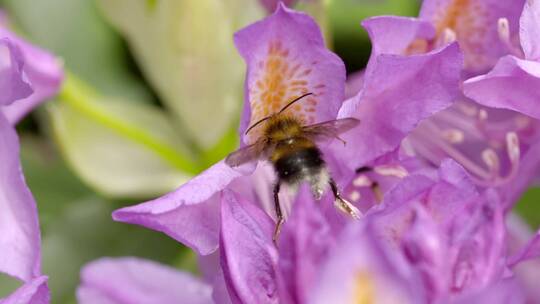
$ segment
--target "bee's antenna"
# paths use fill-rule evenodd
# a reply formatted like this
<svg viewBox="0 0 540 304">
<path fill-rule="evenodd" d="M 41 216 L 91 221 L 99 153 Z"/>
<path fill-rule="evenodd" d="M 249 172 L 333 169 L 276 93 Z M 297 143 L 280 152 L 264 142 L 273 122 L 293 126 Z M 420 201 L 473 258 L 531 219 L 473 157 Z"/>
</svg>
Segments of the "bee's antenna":
<svg viewBox="0 0 540 304">
<path fill-rule="evenodd" d="M 310 95 L 315 95 L 312 93 L 306 93 L 296 98 L 283 107 L 277 114 L 278 114 L 282 113 L 283 112 L 292 105 L 303 98 Z M 261 119 L 252 125 L 246 130 L 245 134 L 248 134 L 248 132 L 261 123 L 267 120 L 274 115 L 276 115 L 276 114 L 272 114 L 272 115 L 268 116 Z"/>
<path fill-rule="evenodd" d="M 266 117 L 265 117 L 261 119 L 252 125 L 246 130 L 245 134 L 248 134 L 248 132 L 258 125 L 271 117 L 272 116 L 268 116 Z"/>
<path fill-rule="evenodd" d="M 303 98 L 314 94 L 310 92 L 302 95 L 296 98 L 283 107 L 278 113 L 279 114 L 283 112 L 292 105 Z"/>
</svg>

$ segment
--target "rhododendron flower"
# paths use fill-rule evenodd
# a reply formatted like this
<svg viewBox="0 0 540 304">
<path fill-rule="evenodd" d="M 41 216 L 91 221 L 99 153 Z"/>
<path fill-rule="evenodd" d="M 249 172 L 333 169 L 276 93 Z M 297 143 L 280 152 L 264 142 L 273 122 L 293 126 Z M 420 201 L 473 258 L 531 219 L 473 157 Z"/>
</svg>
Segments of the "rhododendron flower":
<svg viewBox="0 0 540 304">
<path fill-rule="evenodd" d="M 535 237 L 510 253 L 505 217 L 509 208 L 534 175 L 534 168 L 538 162 L 536 122 L 522 113 L 483 108 L 464 98 L 460 86 L 464 77 L 486 71 L 502 55 L 514 51 L 513 44 L 499 37 L 499 28 L 490 25 L 500 18 L 516 19 L 521 9 L 516 3 L 493 6 L 490 1 L 425 1 L 420 18 L 378 17 L 363 22 L 373 42 L 373 52 L 362 78 L 360 92 L 344 101 L 345 69 L 339 58 L 325 48 L 319 29 L 310 17 L 279 5 L 274 14 L 238 32 L 234 41 L 247 66 L 245 101 L 239 130 L 242 147 L 251 144 L 261 136 L 259 127 L 245 134 L 248 127 L 280 109 L 299 94 L 314 93 L 289 109 L 306 124 L 354 116 L 362 125 L 342 135 L 347 144 L 320 144 L 331 175 L 340 186 L 343 195 L 362 211 L 363 217 L 355 221 L 334 210 L 332 193 L 325 193 L 317 201 L 304 184 L 295 196 L 279 193 L 289 215 L 277 244 L 271 239 L 275 225 L 272 190 L 276 177 L 269 163 L 246 164 L 234 170 L 221 161 L 173 192 L 152 201 L 114 211 L 114 220 L 142 225 L 165 233 L 195 250 L 201 257 L 206 278 L 204 286 L 212 286 L 213 300 L 235 303 L 394 303 L 522 303 L 530 297 L 521 278 L 514 274 L 517 265 L 537 255 L 538 241 Z M 115 294 L 106 283 L 95 283 L 95 293 Z M 464 9 L 464 14 L 456 16 L 456 9 Z M 83 274 L 83 287 L 90 285 Z M 474 116 L 464 113 L 474 107 Z M 480 160 L 486 166 L 477 171 Z M 472 160 L 462 155 L 478 156 Z"/>
<path fill-rule="evenodd" d="M 4 299 L 0 299 L 0 303 L 48 303 L 49 295 L 46 283 L 47 279 L 41 272 L 40 234 L 35 201 L 23 178 L 19 154 L 19 144 L 17 135 L 13 126 L 21 117 L 38 104 L 58 91 L 62 75 L 61 67 L 58 60 L 50 54 L 28 43 L 17 37 L 0 24 L 0 86 L 2 93 L 0 100 L 0 208 L 2 216 L 0 218 L 0 271 L 20 280 L 23 284 L 12 294 Z"/>
<path fill-rule="evenodd" d="M 344 95 L 345 67 L 337 56 L 325 49 L 321 34 L 315 22 L 309 16 L 288 10 L 281 5 L 273 15 L 237 33 L 235 37 L 236 44 L 248 65 L 247 83 L 244 110 L 240 125 L 243 143 L 249 143 L 250 137 L 243 135 L 250 123 L 280 108 L 300 93 L 314 92 L 319 97 L 307 99 L 303 104 L 298 105 L 298 110 L 305 120 L 312 123 L 335 119 Z M 114 212 L 114 219 L 140 224 L 166 233 L 191 247 L 201 254 L 209 254 L 218 248 L 220 192 L 227 187 L 249 195 L 261 192 L 263 202 L 270 201 L 273 176 L 264 180 L 259 187 L 256 178 L 250 181 L 253 168 L 244 168 L 232 169 L 221 161 L 175 191 L 156 200 L 137 206 L 122 209 Z M 252 103 L 262 99 L 266 103 L 260 103 L 252 109 Z M 258 135 L 256 128 L 250 136 Z M 282 77 L 282 70 L 286 73 L 288 77 Z M 256 172 L 254 176 L 264 175 Z M 180 222 L 178 218 L 186 218 Z"/>
</svg>

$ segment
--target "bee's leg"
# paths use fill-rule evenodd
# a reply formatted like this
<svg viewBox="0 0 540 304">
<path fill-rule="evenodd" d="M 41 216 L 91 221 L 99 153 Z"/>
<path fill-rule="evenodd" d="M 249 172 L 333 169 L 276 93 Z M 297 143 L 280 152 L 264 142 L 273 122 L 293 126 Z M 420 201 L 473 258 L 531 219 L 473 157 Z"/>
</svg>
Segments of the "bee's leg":
<svg viewBox="0 0 540 304">
<path fill-rule="evenodd" d="M 336 184 L 334 180 L 330 179 L 329 183 L 331 187 L 333 194 L 335 198 L 334 204 L 336 208 L 349 215 L 354 219 L 360 219 L 361 215 L 361 213 L 356 207 L 341 196 L 339 192 Z"/>
<path fill-rule="evenodd" d="M 274 187 L 273 193 L 274 195 L 274 201 L 277 218 L 277 221 L 273 237 L 273 241 L 276 246 L 277 246 L 277 241 L 280 233 L 281 227 L 284 221 L 284 219 L 281 208 L 279 200 L 280 182 L 278 181 Z"/>
</svg>

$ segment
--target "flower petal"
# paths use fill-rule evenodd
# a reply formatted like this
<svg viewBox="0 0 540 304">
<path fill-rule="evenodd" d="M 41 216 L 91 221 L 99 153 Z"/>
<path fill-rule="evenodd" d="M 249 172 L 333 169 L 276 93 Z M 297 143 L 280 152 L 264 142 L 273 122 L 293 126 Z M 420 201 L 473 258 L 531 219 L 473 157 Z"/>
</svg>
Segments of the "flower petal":
<svg viewBox="0 0 540 304">
<path fill-rule="evenodd" d="M 408 135 L 420 121 L 451 105 L 459 93 L 459 85 L 462 57 L 457 44 L 452 44 L 447 47 L 423 55 L 407 56 L 402 56 L 382 54 L 371 58 L 370 68 L 366 73 L 364 80 L 364 88 L 359 94 L 346 102 L 340 110 L 338 118 L 355 117 L 361 121 L 361 125 L 347 133 L 341 137 L 355 149 L 345 148 L 336 153 L 346 160 L 350 167 L 354 169 L 361 167 L 372 160 L 396 149 L 399 145 L 402 139 Z"/>
<path fill-rule="evenodd" d="M 160 303 L 167 304 L 180 303 L 191 303 L 196 304 L 213 303 L 211 298 L 212 288 L 207 284 L 187 273 L 181 272 L 175 269 L 152 261 L 131 257 L 122 258 L 104 258 L 87 264 L 81 271 L 81 284 L 77 291 L 77 297 L 80 304 L 99 304 Z"/>
<path fill-rule="evenodd" d="M 0 40 L 0 92 L 3 92 L 0 96 L 0 106 L 6 106 L 13 103 L 15 101 L 27 97 L 33 93 L 33 91 L 26 77 L 23 73 L 24 59 L 20 49 L 16 44 L 6 37 L 2 37 Z M 1 30 L 0 32 L 0 38 L 1 36 Z"/>
<path fill-rule="evenodd" d="M 37 213 L 36 204 L 32 195 L 25 182 L 22 172 L 19 156 L 19 143 L 15 131 L 4 116 L 0 113 L 0 211 L 0 250 L 1 254 L 0 263 L 0 270 L 23 281 L 27 281 L 40 274 L 40 234 Z"/>
<path fill-rule="evenodd" d="M 537 89 L 540 85 L 540 62 L 536 62 L 519 59 L 513 56 L 506 56 L 501 58 L 493 70 L 486 74 L 472 78 L 466 81 L 463 86 L 465 95 L 470 98 L 483 105 L 490 107 L 508 109 L 516 111 L 535 118 L 540 118 L 540 109 L 538 106 L 538 100 L 540 100 L 540 93 Z"/>
<path fill-rule="evenodd" d="M 509 47 L 499 37 L 498 18 L 506 18 L 509 22 L 509 37 L 516 37 L 518 32 L 518 22 L 523 6 L 524 0 L 509 1 L 487 0 L 428 0 L 423 2 L 420 14 L 420 19 L 429 21 L 435 26 L 438 42 L 444 42 L 445 31 L 451 30 L 454 34 L 462 49 L 465 56 L 465 69 L 472 72 L 482 72 L 491 68 L 497 61 L 499 57 L 509 53 Z"/>
<path fill-rule="evenodd" d="M 243 144 L 252 143 L 260 134 L 261 128 L 256 128 L 246 136 L 243 134 L 249 126 L 267 116 L 277 112 L 289 102 L 305 93 L 314 93 L 287 110 L 288 114 L 293 114 L 307 124 L 334 119 L 344 98 L 345 70 L 343 62 L 334 54 L 325 48 L 321 33 L 317 25 L 312 18 L 304 14 L 293 11 L 280 4 L 275 13 L 265 19 L 243 29 L 235 34 L 235 43 L 248 67 L 246 82 L 246 94 L 240 129 Z"/>
<path fill-rule="evenodd" d="M 531 303 L 525 301 L 524 295 L 521 287 L 517 280 L 511 278 L 507 278 L 499 281 L 485 288 L 475 290 L 460 295 L 449 301 L 442 301 L 441 304 L 445 303 L 454 304 L 518 304 Z"/>
<path fill-rule="evenodd" d="M 235 170 L 221 161 L 211 167 L 174 191 L 157 199 L 137 205 L 116 210 L 113 214 L 113 220 L 141 225 L 151 229 L 163 232 L 182 243 L 190 247 L 202 255 L 209 254 L 217 250 L 220 221 L 220 192 L 229 187 L 232 182 L 242 176 L 252 168 L 248 164 Z M 246 180 L 243 186 L 245 192 L 251 192 L 251 185 Z"/>
<path fill-rule="evenodd" d="M 371 56 L 376 56 L 380 54 L 409 55 L 416 53 L 424 53 L 428 51 L 428 41 L 432 39 L 435 35 L 435 30 L 430 22 L 413 18 L 393 16 L 378 16 L 364 20 L 362 24 L 368 32 L 372 42 L 373 47 Z"/>
<path fill-rule="evenodd" d="M 371 227 L 363 223 L 357 223 L 347 229 L 338 242 L 337 246 L 333 248 L 327 261 L 322 264 L 320 278 L 317 285 L 313 288 L 309 303 L 424 303 L 423 294 L 423 288 L 416 273 L 410 268 L 400 254 L 387 248 L 378 240 Z"/>
<path fill-rule="evenodd" d="M 520 40 L 523 51 L 526 59 L 529 60 L 540 62 L 540 42 L 538 38 L 540 35 L 540 1 L 534 0 L 528 0 L 525 4 L 520 20 Z"/>
<path fill-rule="evenodd" d="M 274 228 L 274 223 L 268 216 L 253 204 L 242 199 L 230 191 L 225 191 L 222 198 L 221 211 L 221 222 L 220 247 L 221 265 L 223 269 L 228 290 L 233 303 L 279 303 L 278 292 L 276 284 L 276 267 L 277 253 L 271 238 Z"/>
<path fill-rule="evenodd" d="M 29 112 L 39 104 L 56 94 L 60 87 L 63 77 L 62 63 L 53 55 L 44 50 L 33 45 L 16 36 L 8 30 L 0 27 L 0 37 L 7 37 L 20 48 L 20 53 L 24 62 L 23 71 L 34 92 L 29 96 L 24 99 L 0 109 L 12 124 L 16 123 Z"/>
<path fill-rule="evenodd" d="M 40 276 L 31 280 L 20 287 L 13 293 L 8 297 L 4 299 L 0 299 L 0 304 L 50 304 L 50 297 L 49 290 L 47 284 L 47 276 Z"/>
<path fill-rule="evenodd" d="M 519 253 L 510 258 L 508 262 L 509 266 L 513 266 L 523 261 L 531 259 L 540 258 L 540 229 L 527 243 L 521 250 Z"/>
</svg>

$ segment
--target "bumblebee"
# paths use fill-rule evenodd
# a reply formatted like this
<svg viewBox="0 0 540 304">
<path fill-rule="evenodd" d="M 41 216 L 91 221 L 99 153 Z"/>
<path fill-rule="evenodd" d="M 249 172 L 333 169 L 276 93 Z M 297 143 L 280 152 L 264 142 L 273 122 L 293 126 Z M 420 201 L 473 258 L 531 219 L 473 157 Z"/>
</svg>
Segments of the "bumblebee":
<svg viewBox="0 0 540 304">
<path fill-rule="evenodd" d="M 346 118 L 328 121 L 311 125 L 303 125 L 301 120 L 292 115 L 287 115 L 286 110 L 299 101 L 314 93 L 306 93 L 290 101 L 278 112 L 263 118 L 252 125 L 246 130 L 245 134 L 264 123 L 262 132 L 253 144 L 244 147 L 228 155 L 225 161 L 231 168 L 254 160 L 263 159 L 269 160 L 273 165 L 278 177 L 273 192 L 277 221 L 273 237 L 274 242 L 277 241 L 284 219 L 279 200 L 280 187 L 284 184 L 295 189 L 303 182 L 307 182 L 310 186 L 315 199 L 320 199 L 325 190 L 329 186 L 335 198 L 335 206 L 355 219 L 359 218 L 359 210 L 342 197 L 335 182 L 330 175 L 324 161 L 322 152 L 317 146 L 316 142 L 339 138 L 339 134 L 347 131 L 359 125 L 359 120 L 352 118 Z"/>
</svg>

